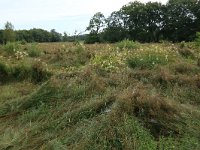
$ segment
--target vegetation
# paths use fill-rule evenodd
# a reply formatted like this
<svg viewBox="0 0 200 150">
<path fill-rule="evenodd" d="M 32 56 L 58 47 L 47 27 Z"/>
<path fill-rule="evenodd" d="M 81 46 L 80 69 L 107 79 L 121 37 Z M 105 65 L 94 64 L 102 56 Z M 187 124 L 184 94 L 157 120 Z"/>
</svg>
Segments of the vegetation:
<svg viewBox="0 0 200 150">
<path fill-rule="evenodd" d="M 101 38 L 100 42 L 117 42 L 126 39 L 142 42 L 158 42 L 162 40 L 167 40 L 175 42 L 188 41 L 193 41 L 196 37 L 195 33 L 200 31 L 199 25 L 200 21 L 199 14 L 199 10 L 200 0 L 170 0 L 164 5 L 157 2 L 153 2 L 143 3 L 136 1 L 132 2 L 122 7 L 119 11 L 113 12 L 106 20 L 101 12 L 94 15 L 90 21 L 89 28 L 92 26 L 91 22 L 95 21 L 101 24 L 97 27 L 103 32 L 96 33 L 96 36 Z M 94 34 L 93 29 L 88 37 L 92 39 Z M 99 42 L 99 38 L 97 38 L 97 42 L 93 40 L 93 43 Z M 99 17 L 95 17 L 100 13 Z"/>
<path fill-rule="evenodd" d="M 5 25 L 5 28 L 3 32 L 3 37 L 2 35 L 3 39 L 2 42 L 5 43 L 10 42 L 14 42 L 15 41 L 15 37 L 14 26 L 9 22 L 8 21 Z"/>
<path fill-rule="evenodd" d="M 113 13 L 107 18 L 100 12 L 96 13 L 91 19 L 87 29 L 90 33 L 86 35 L 81 35 L 76 32 L 74 36 L 69 37 L 66 33 L 60 34 L 53 28 L 50 32 L 42 29 L 35 29 L 14 31 L 14 27 L 11 23 L 7 22 L 4 29 L 0 31 L 0 68 L 0 149 L 5 150 L 9 149 L 13 150 L 18 149 L 22 150 L 33 149 L 66 149 L 107 150 L 114 149 L 121 150 L 125 149 L 138 150 L 200 150 L 200 47 L 200 21 L 199 0 L 169 0 L 166 6 L 156 2 L 141 3 L 137 1 L 129 3 Z"/>
<path fill-rule="evenodd" d="M 121 43 L 127 43 L 134 46 L 123 46 L 122 50 L 119 43 L 113 44 L 102 44 L 86 45 L 82 43 L 63 43 L 35 44 L 42 54 L 35 57 L 28 55 L 24 55 L 30 47 L 30 44 L 21 45 L 18 50 L 24 56 L 18 58 L 1 47 L 0 54 L 0 143 L 0 149 L 147 149 L 151 150 L 162 149 L 200 149 L 199 137 L 200 133 L 200 114 L 199 110 L 200 106 L 200 69 L 198 65 L 199 60 L 198 55 L 200 50 L 195 43 L 184 43 L 184 47 L 193 53 L 194 57 L 186 57 L 179 52 L 183 47 L 178 44 L 165 43 L 155 44 L 138 44 L 135 48 L 135 43 L 127 40 Z"/>
<path fill-rule="evenodd" d="M 14 27 L 11 23 L 7 22 L 5 26 L 4 30 L 0 30 L 0 43 L 2 44 L 8 42 L 18 41 L 35 42 L 53 42 L 70 41 L 74 41 L 79 40 L 84 41 L 89 44 L 105 42 L 113 43 L 121 41 L 127 39 L 131 41 L 148 42 L 157 42 L 165 40 L 175 42 L 190 41 L 194 41 L 196 37 L 196 33 L 200 31 L 200 17 L 199 10 L 200 0 L 169 0 L 165 5 L 158 2 L 154 2 L 142 3 L 137 1 L 128 3 L 128 4 L 123 6 L 120 10 L 112 12 L 107 18 L 100 12 L 95 13 L 93 17 L 92 17 L 86 30 L 90 32 L 88 35 L 81 32 L 80 34 L 74 33 L 75 35 L 70 36 L 65 33 L 63 35 L 57 32 L 54 28 L 50 32 L 45 30 L 41 29 L 20 30 L 14 31 Z"/>
</svg>

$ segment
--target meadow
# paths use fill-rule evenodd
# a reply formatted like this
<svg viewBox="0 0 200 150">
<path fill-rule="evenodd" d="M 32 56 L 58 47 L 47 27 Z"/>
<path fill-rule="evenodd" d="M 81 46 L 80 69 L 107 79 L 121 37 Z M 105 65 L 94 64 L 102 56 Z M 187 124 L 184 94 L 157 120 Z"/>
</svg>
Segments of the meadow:
<svg viewBox="0 0 200 150">
<path fill-rule="evenodd" d="M 80 42 L 70 43 L 65 42 L 59 43 L 25 43 L 21 42 L 9 43 L 5 45 L 0 45 L 0 149 L 5 150 L 27 150 L 31 149 L 40 150 L 63 150 L 67 149 L 94 150 L 194 150 L 200 150 L 200 47 L 194 43 L 173 43 L 167 42 L 143 44 L 126 40 L 113 44 L 94 44 L 88 45 Z"/>
</svg>

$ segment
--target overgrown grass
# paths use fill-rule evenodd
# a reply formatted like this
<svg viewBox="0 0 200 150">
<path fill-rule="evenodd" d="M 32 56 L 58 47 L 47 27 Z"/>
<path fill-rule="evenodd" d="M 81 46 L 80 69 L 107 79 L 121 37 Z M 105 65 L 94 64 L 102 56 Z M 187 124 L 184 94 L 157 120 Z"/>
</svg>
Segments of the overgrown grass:
<svg viewBox="0 0 200 150">
<path fill-rule="evenodd" d="M 41 82 L 48 79 L 51 73 L 49 73 L 46 69 L 46 68 L 41 62 L 37 62 L 29 64 L 23 61 L 17 65 L 13 65 L 4 63 L 5 62 L 0 61 L 0 81 L 4 83 L 8 81 L 17 80 L 30 80 L 37 83 L 37 82 Z"/>
<path fill-rule="evenodd" d="M 16 51 L 20 49 L 20 44 L 17 42 L 7 42 L 9 43 L 5 43 L 7 44 L 3 46 L 4 52 L 5 50 L 8 54 L 13 55 L 14 55 Z"/>
<path fill-rule="evenodd" d="M 134 68 L 148 69 L 148 68 L 150 69 L 156 66 L 160 65 L 164 65 L 169 64 L 167 63 L 171 61 L 170 55 L 169 57 L 169 54 L 162 53 L 162 52 L 160 53 L 152 51 L 141 51 L 137 53 L 134 53 L 136 54 L 129 58 L 128 58 L 127 62 L 129 66 L 129 67 Z"/>
<path fill-rule="evenodd" d="M 32 43 L 34 44 L 29 45 L 27 49 L 28 49 L 28 53 L 30 57 L 39 57 L 40 56 L 42 52 L 41 51 L 36 43 Z"/>
<path fill-rule="evenodd" d="M 27 56 L 22 59 L 18 59 L 12 54 L 2 52 L 0 58 L 0 140 L 0 149 L 89 149 L 93 150 L 104 149 L 139 149 L 143 150 L 180 149 L 200 149 L 200 110 L 199 112 L 200 104 L 199 98 L 200 88 L 200 69 L 197 62 L 197 57 L 190 57 L 190 55 L 182 55 L 179 49 L 188 49 L 194 56 L 198 55 L 198 51 L 197 47 L 191 47 L 188 43 L 176 44 L 167 43 L 163 44 L 142 44 L 138 47 L 127 46 L 122 46 L 123 51 L 116 45 L 101 44 L 87 45 L 79 43 L 75 45 L 70 43 L 45 43 L 36 45 L 38 50 L 42 49 L 44 53 L 35 57 Z M 25 53 L 29 44 L 25 44 L 18 51 Z"/>
<path fill-rule="evenodd" d="M 132 41 L 128 40 L 124 40 L 116 44 L 117 46 L 120 50 L 127 49 L 135 49 L 139 48 L 139 43 L 137 42 Z"/>
</svg>

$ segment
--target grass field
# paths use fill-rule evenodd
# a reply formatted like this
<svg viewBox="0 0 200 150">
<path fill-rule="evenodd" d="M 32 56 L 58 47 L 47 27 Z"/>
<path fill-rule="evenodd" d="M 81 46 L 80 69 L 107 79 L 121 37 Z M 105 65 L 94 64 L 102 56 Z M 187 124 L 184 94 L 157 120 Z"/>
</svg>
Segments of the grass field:
<svg viewBox="0 0 200 150">
<path fill-rule="evenodd" d="M 40 44 L 36 43 L 23 45 L 19 43 L 9 43 L 5 46 L 0 46 L 0 149 L 5 150 L 33 150 L 60 150 L 64 149 L 97 150 L 171 150 L 200 150 L 200 48 L 193 43 L 182 43 L 174 44 L 166 42 L 155 44 L 143 44 L 126 41 L 114 44 L 101 44 L 85 45 L 81 43 L 44 43 Z"/>
</svg>

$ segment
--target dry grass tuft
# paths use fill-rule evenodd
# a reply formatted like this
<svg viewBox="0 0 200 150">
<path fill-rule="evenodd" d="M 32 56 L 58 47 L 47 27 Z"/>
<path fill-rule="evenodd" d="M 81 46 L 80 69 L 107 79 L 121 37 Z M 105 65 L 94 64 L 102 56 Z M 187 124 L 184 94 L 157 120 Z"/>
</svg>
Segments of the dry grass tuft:
<svg viewBox="0 0 200 150">
<path fill-rule="evenodd" d="M 153 95 L 149 94 L 145 89 L 148 88 L 143 86 L 138 86 L 138 87 L 126 89 L 118 96 L 117 103 L 117 107 L 116 112 L 117 110 L 119 115 L 121 114 L 120 113 L 124 112 L 130 115 L 132 115 L 138 118 L 139 118 L 145 122 L 145 126 L 151 131 L 152 135 L 156 137 L 163 136 L 167 136 L 171 134 L 171 133 L 175 134 L 179 133 L 178 128 L 177 128 L 172 124 L 181 118 L 179 118 L 180 115 L 178 111 L 179 111 L 179 106 L 163 97 L 157 94 L 158 95 Z"/>
<path fill-rule="evenodd" d="M 194 58 L 194 53 L 188 48 L 180 48 L 178 51 L 180 55 L 181 55 L 186 58 Z"/>
</svg>

